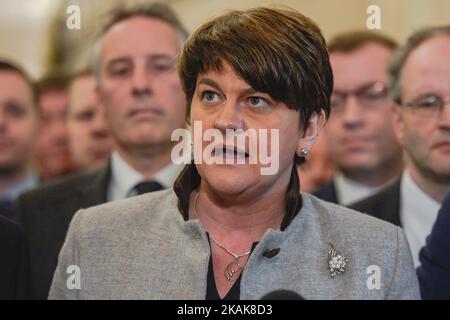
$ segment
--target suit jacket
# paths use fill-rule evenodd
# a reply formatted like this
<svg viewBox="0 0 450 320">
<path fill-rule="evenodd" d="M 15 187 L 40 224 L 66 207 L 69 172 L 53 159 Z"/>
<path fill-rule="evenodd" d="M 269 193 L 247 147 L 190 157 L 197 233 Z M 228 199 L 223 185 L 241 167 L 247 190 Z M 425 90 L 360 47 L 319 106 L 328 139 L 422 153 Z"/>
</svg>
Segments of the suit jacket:
<svg viewBox="0 0 450 320">
<path fill-rule="evenodd" d="M 25 239 L 22 231 L 18 225 L 7 219 L 0 216 L 0 300 L 7 299 L 22 299 L 29 298 L 29 267 L 27 258 L 26 245 Z"/>
<path fill-rule="evenodd" d="M 25 233 L 31 270 L 31 284 L 34 299 L 47 299 L 53 275 L 57 262 L 58 254 L 63 244 L 69 224 L 74 214 L 81 208 L 87 208 L 107 201 L 107 187 L 111 169 L 106 168 L 94 173 L 81 174 L 65 178 L 58 181 L 45 185 L 21 195 L 15 203 L 13 217 L 23 228 Z"/>
<path fill-rule="evenodd" d="M 400 179 L 390 185 L 386 187 L 377 193 L 367 198 L 348 206 L 353 209 L 361 212 L 366 213 L 377 218 L 390 222 L 398 226 L 401 226 L 400 215 Z"/>
<path fill-rule="evenodd" d="M 205 299 L 210 250 L 207 234 L 198 220 L 185 221 L 177 206 L 177 197 L 172 188 L 90 208 L 77 213 L 71 223 L 66 240 L 60 254 L 51 289 L 48 299 Z M 240 299 L 258 299 L 270 292 L 280 289 L 292 290 L 307 299 L 420 299 L 419 288 L 411 254 L 404 233 L 399 227 L 340 206 L 323 201 L 309 194 L 302 193 L 303 207 L 284 231 L 268 229 L 253 250 L 243 271 L 240 286 Z M 344 273 L 330 277 L 329 258 L 330 242 L 343 255 L 349 259 Z M 67 267 L 79 266 L 67 274 Z"/>
<path fill-rule="evenodd" d="M 421 264 L 417 271 L 419 279 L 421 294 L 423 299 L 450 299 L 450 192 L 444 200 L 430 235 L 427 239 L 425 247 L 421 251 L 419 256 Z"/>
<path fill-rule="evenodd" d="M 332 180 L 332 181 L 327 184 L 326 184 L 315 191 L 312 194 L 317 197 L 323 200 L 334 203 L 338 204 L 337 194 L 335 189 L 334 180 Z"/>
</svg>

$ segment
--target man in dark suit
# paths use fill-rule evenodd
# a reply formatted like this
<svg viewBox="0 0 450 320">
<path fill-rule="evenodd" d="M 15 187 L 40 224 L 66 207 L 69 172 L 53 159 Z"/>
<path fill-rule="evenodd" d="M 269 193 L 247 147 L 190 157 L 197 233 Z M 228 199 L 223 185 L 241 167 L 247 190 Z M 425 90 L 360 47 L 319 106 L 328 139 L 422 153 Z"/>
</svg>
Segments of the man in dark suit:
<svg viewBox="0 0 450 320">
<path fill-rule="evenodd" d="M 15 217 L 23 226 L 28 240 L 32 277 L 32 285 L 38 299 L 46 299 L 57 263 L 58 254 L 63 243 L 67 229 L 72 217 L 78 210 L 108 201 L 119 200 L 135 195 L 171 187 L 181 168 L 171 162 L 171 151 L 174 144 L 170 138 L 173 130 L 185 127 L 186 103 L 181 87 L 175 63 L 177 55 L 187 34 L 175 15 L 167 6 L 156 3 L 148 5 L 140 5 L 116 11 L 99 35 L 93 54 L 94 70 L 97 79 L 98 93 L 105 110 L 106 120 L 114 141 L 114 148 L 108 167 L 98 172 L 71 177 L 45 186 L 22 196 L 15 205 Z"/>
<path fill-rule="evenodd" d="M 4 61 L 0 61 L 0 216 L 4 216 L 10 218 L 12 214 L 12 205 L 14 201 L 20 194 L 37 186 L 39 180 L 33 170 L 34 151 L 36 143 L 36 137 L 38 126 L 38 117 L 35 102 L 33 86 L 30 79 L 23 70 L 12 64 Z"/>
<path fill-rule="evenodd" d="M 25 299 L 30 297 L 29 286 L 29 272 L 26 248 L 26 244 L 23 233 L 19 226 L 6 218 L 0 216 L 0 300 Z"/>
<path fill-rule="evenodd" d="M 397 180 L 388 186 L 381 190 L 377 193 L 365 199 L 359 201 L 353 204 L 350 204 L 349 207 L 358 211 L 367 213 L 378 218 L 392 223 L 398 226 L 402 226 L 399 213 L 400 211 L 400 180 Z"/>
<path fill-rule="evenodd" d="M 46 299 L 48 294 L 53 275 L 54 269 L 57 265 L 58 253 L 64 241 L 69 224 L 74 213 L 80 209 L 107 202 L 107 187 L 110 175 L 109 167 L 97 172 L 68 177 L 58 181 L 50 183 L 20 196 L 14 207 L 14 218 L 23 228 L 25 232 L 31 271 L 31 277 L 34 299 Z"/>
<path fill-rule="evenodd" d="M 400 179 L 392 185 L 376 194 L 351 206 L 355 209 L 392 222 L 403 227 L 408 239 L 416 266 L 419 265 L 419 251 L 425 244 L 425 240 L 432 228 L 445 195 L 450 187 L 450 110 L 447 106 L 450 100 L 449 92 L 450 84 L 450 26 L 425 29 L 414 34 L 408 40 L 405 46 L 398 51 L 391 62 L 390 71 L 392 94 L 396 104 L 393 108 L 395 133 L 407 156 L 406 167 Z"/>
<path fill-rule="evenodd" d="M 450 193 L 448 193 L 444 200 L 430 235 L 427 239 L 425 247 L 420 250 L 420 258 L 421 266 L 417 269 L 422 299 L 443 299 L 450 300 L 450 212 Z"/>
<path fill-rule="evenodd" d="M 366 197 L 386 185 L 400 175 L 402 168 L 402 155 L 401 148 L 396 140 L 390 119 L 391 115 L 390 109 L 393 103 L 388 94 L 387 65 L 396 44 L 392 39 L 372 32 L 362 31 L 346 33 L 338 36 L 329 42 L 330 59 L 333 70 L 334 80 L 334 86 L 331 101 L 332 112 L 324 131 L 331 158 L 335 164 L 336 172 L 332 181 L 313 193 L 320 198 L 339 204 L 346 205 Z"/>
</svg>

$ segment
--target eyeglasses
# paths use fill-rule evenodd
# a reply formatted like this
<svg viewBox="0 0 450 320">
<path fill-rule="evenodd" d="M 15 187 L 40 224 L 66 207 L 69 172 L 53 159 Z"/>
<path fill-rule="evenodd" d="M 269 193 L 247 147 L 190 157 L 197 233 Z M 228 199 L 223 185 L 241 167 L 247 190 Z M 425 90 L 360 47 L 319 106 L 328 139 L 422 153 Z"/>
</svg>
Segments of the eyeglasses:
<svg viewBox="0 0 450 320">
<path fill-rule="evenodd" d="M 333 110 L 338 112 L 343 109 L 346 104 L 347 98 L 352 95 L 356 97 L 359 103 L 362 107 L 369 108 L 376 107 L 381 103 L 385 101 L 388 96 L 388 89 L 386 84 L 380 81 L 370 83 L 351 91 L 345 92 L 334 91 L 331 97 L 331 106 Z"/>
<path fill-rule="evenodd" d="M 412 111 L 418 115 L 425 117 L 436 117 L 441 113 L 444 108 L 446 104 L 450 104 L 450 99 L 446 100 L 440 96 L 435 94 L 426 94 L 420 96 L 413 100 L 402 104 L 403 106 L 410 107 Z"/>
</svg>

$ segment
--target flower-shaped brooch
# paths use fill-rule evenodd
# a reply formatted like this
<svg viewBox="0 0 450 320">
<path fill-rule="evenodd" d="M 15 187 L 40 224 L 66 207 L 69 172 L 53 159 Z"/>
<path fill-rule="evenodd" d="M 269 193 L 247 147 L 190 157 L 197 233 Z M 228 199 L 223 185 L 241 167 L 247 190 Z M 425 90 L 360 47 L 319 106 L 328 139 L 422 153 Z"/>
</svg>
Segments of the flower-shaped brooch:
<svg viewBox="0 0 450 320">
<path fill-rule="evenodd" d="M 331 247 L 328 253 L 328 265 L 330 273 L 331 278 L 333 278 L 337 275 L 345 272 L 346 267 L 348 262 L 348 258 L 347 258 L 339 252 L 337 250 L 330 242 L 330 247 Z"/>
</svg>

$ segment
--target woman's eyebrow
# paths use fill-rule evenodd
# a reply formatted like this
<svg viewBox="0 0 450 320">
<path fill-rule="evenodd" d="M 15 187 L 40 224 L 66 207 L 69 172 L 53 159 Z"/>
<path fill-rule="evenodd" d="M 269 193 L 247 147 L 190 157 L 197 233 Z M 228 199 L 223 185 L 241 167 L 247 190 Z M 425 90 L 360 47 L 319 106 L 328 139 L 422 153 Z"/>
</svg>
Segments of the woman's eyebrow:
<svg viewBox="0 0 450 320">
<path fill-rule="evenodd" d="M 213 80 L 209 78 L 201 78 L 198 83 L 199 85 L 202 84 L 208 85 L 222 92 L 222 91 L 219 84 Z M 243 91 L 239 94 L 243 96 L 246 95 L 255 93 L 258 92 L 251 87 L 248 87 L 250 88 L 247 88 Z"/>
<path fill-rule="evenodd" d="M 213 80 L 209 78 L 202 78 L 201 80 L 200 78 L 198 85 L 203 84 L 208 85 L 215 88 L 216 89 L 220 91 L 222 91 L 218 83 Z"/>
</svg>

